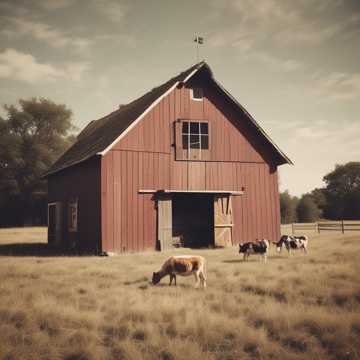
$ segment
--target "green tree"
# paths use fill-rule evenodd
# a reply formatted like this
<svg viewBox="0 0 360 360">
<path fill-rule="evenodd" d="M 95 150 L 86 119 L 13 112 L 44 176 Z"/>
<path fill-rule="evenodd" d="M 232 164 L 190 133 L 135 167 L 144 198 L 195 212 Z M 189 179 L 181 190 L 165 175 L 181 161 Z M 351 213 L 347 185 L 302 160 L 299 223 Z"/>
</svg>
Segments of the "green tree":
<svg viewBox="0 0 360 360">
<path fill-rule="evenodd" d="M 325 190 L 324 188 L 315 188 L 315 189 L 311 191 L 308 195 L 311 196 L 312 199 L 317 206 L 319 210 L 319 218 L 323 217 L 324 211 L 327 205 Z"/>
<path fill-rule="evenodd" d="M 337 165 L 333 171 L 324 176 L 323 180 L 325 181 L 326 185 L 324 192 L 326 199 L 326 205 L 324 211 L 325 216 L 330 219 L 360 219 L 360 207 L 359 203 L 360 195 L 360 162 L 349 162 L 343 165 Z"/>
<path fill-rule="evenodd" d="M 289 194 L 288 190 L 287 190 L 282 193 L 280 193 L 280 205 L 281 219 L 281 223 L 285 224 L 292 223 L 297 221 L 296 207 L 297 205 L 298 199 L 297 197 L 293 197 Z"/>
<path fill-rule="evenodd" d="M 302 223 L 311 222 L 315 222 L 319 217 L 320 211 L 312 196 L 308 194 L 306 194 L 302 196 L 297 205 L 296 211 L 297 215 L 298 221 Z"/>
<path fill-rule="evenodd" d="M 44 222 L 45 218 L 46 188 L 46 181 L 40 179 L 41 176 L 50 166 L 74 141 L 74 136 L 70 134 L 74 128 L 71 121 L 72 112 L 64 105 L 55 103 L 48 99 L 40 98 L 33 98 L 28 100 L 20 99 L 18 106 L 5 104 L 4 108 L 7 114 L 6 119 L 0 118 L 0 212 L 5 215 L 0 218 L 1 225 L 21 225 L 25 222 Z M 38 213 L 35 209 L 43 209 L 42 214 Z"/>
</svg>

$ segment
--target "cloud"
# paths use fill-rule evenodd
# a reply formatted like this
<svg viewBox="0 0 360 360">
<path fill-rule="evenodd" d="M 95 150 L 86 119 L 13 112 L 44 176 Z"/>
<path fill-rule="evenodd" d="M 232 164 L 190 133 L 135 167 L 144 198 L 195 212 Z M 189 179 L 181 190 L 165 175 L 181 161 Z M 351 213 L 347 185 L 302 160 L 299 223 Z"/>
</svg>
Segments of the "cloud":
<svg viewBox="0 0 360 360">
<path fill-rule="evenodd" d="M 74 4 L 79 0 L 25 0 L 21 1 L 13 0 L 1 0 L 0 5 L 0 9 L 2 9 L 4 13 L 23 16 L 33 12 L 38 12 L 39 10 L 52 11 L 56 11 L 67 8 Z"/>
<path fill-rule="evenodd" d="M 314 75 L 314 85 L 312 88 L 314 94 L 323 99 L 328 100 L 352 100 L 356 99 L 360 100 L 360 73 L 331 72 L 327 75 Z"/>
<path fill-rule="evenodd" d="M 119 1 L 113 0 L 94 0 L 94 4 L 97 11 L 101 13 L 105 16 L 111 21 L 117 23 L 122 21 L 125 16 L 127 11 L 127 7 L 123 4 L 122 5 Z"/>
<path fill-rule="evenodd" d="M 360 152 L 358 136 L 360 132 L 360 122 L 346 120 L 339 122 L 329 122 L 328 119 L 313 119 L 310 121 L 305 121 L 287 130 L 282 137 L 281 146 L 294 162 L 295 166 L 291 167 L 285 166 L 280 167 L 280 186 L 282 190 L 289 188 L 297 195 L 310 191 L 316 187 L 323 187 L 322 177 L 334 168 L 334 164 L 338 163 L 342 164 L 351 161 L 356 161 L 360 156 Z M 278 125 L 282 127 L 282 123 Z"/>
<path fill-rule="evenodd" d="M 49 82 L 61 79 L 79 81 L 84 72 L 89 69 L 89 63 L 68 63 L 61 66 L 56 66 L 39 62 L 30 54 L 26 54 L 10 48 L 0 53 L 0 78 L 4 78 L 14 80 L 23 81 L 31 84 L 39 82 Z"/>
<path fill-rule="evenodd" d="M 241 33 L 241 39 L 245 44 L 245 50 L 249 49 L 248 43 L 252 45 L 261 44 L 265 41 L 271 41 L 279 46 L 286 45 L 291 45 L 295 43 L 310 46 L 314 46 L 333 39 L 337 34 L 345 37 L 360 31 L 360 14 L 338 11 L 344 4 L 342 0 L 300 0 L 295 2 L 284 0 L 264 0 L 260 1 L 246 0 L 226 0 L 222 1 L 213 1 L 212 6 L 218 17 L 223 16 L 231 16 L 235 14 L 238 18 L 237 25 L 231 29 L 225 30 L 225 34 L 211 35 L 213 42 L 218 45 L 222 43 L 225 46 L 232 46 Z"/>
<path fill-rule="evenodd" d="M 223 32 L 209 34 L 205 42 L 211 47 L 220 47 L 229 46 L 240 49 L 243 53 L 253 48 L 255 41 L 255 37 L 250 34 L 249 31 L 245 32 L 221 31 Z"/>
<path fill-rule="evenodd" d="M 49 0 L 45 1 L 41 0 L 38 0 L 34 2 L 40 7 L 46 10 L 53 11 L 60 10 L 58 9 L 63 9 L 69 7 L 74 4 L 76 0 Z"/>
<path fill-rule="evenodd" d="M 293 59 L 286 59 L 278 57 L 266 52 L 262 51 L 253 51 L 243 55 L 243 58 L 247 60 L 260 62 L 261 63 L 275 71 L 288 72 L 304 69 L 305 65 L 301 62 L 297 60 Z"/>
<path fill-rule="evenodd" d="M 89 39 L 77 37 L 72 37 L 67 35 L 63 32 L 48 25 L 43 23 L 31 21 L 24 18 L 8 18 L 9 26 L 6 28 L 1 32 L 10 37 L 16 37 L 20 35 L 25 36 L 31 36 L 37 40 L 46 42 L 49 45 L 56 48 L 61 48 L 69 46 L 74 48 L 77 52 L 83 52 L 87 50 L 92 43 Z"/>
</svg>

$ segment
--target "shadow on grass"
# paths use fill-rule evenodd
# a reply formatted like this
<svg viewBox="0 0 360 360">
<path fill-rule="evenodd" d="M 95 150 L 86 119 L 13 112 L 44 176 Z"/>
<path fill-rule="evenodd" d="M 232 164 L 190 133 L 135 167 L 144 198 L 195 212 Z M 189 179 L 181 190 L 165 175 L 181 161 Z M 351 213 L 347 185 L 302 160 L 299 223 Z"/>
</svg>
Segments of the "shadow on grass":
<svg viewBox="0 0 360 360">
<path fill-rule="evenodd" d="M 241 257 L 241 259 L 225 260 L 221 262 L 226 263 L 230 263 L 228 264 L 235 263 L 248 263 L 259 262 L 263 262 L 263 260 L 260 261 L 260 259 L 255 257 L 252 258 L 252 259 L 244 261 Z M 267 260 L 268 261 L 280 259 L 282 259 L 285 257 L 274 255 L 276 256 L 269 256 Z"/>
<path fill-rule="evenodd" d="M 226 263 L 245 263 L 254 261 L 255 260 L 245 261 L 243 259 L 239 259 L 237 260 L 225 260 L 221 262 Z"/>
<path fill-rule="evenodd" d="M 77 250 L 70 250 L 55 248 L 45 243 L 17 243 L 13 244 L 0 244 L 0 256 L 38 256 L 43 257 L 66 256 L 70 256 L 93 255 L 88 253 Z"/>
<path fill-rule="evenodd" d="M 268 257 L 269 260 L 273 259 L 275 260 L 281 259 L 285 259 L 289 258 L 284 256 L 278 255 L 272 255 Z"/>
</svg>

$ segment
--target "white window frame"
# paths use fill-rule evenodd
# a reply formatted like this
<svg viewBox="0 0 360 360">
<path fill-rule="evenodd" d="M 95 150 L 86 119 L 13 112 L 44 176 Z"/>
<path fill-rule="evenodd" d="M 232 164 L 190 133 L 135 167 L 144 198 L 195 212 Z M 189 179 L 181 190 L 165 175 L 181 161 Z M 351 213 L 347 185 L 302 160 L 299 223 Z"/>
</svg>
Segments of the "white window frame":
<svg viewBox="0 0 360 360">
<path fill-rule="evenodd" d="M 181 143 L 182 149 L 187 151 L 187 160 L 191 160 L 191 152 L 196 151 L 198 151 L 199 155 L 199 159 L 202 159 L 202 155 L 204 152 L 208 152 L 210 150 L 209 131 L 210 133 L 209 126 L 209 122 L 204 120 L 182 120 L 181 123 Z M 192 149 L 190 140 L 192 135 L 194 135 L 198 136 L 199 140 L 199 147 L 197 148 L 193 148 Z M 191 124 L 193 123 L 198 124 L 198 133 L 194 134 L 191 133 Z M 202 142 L 203 136 L 207 136 L 207 148 L 202 147 Z M 207 124 L 207 134 L 201 132 L 201 124 Z M 183 130 L 183 123 L 187 123 L 188 128 L 188 132 L 184 133 Z M 184 147 L 183 140 L 184 135 L 185 136 L 187 137 L 187 147 Z"/>
<path fill-rule="evenodd" d="M 190 91 L 190 95 L 192 100 L 194 101 L 198 101 L 202 102 L 204 97 L 204 92 L 202 87 L 195 87 L 196 89 L 200 89 L 202 94 L 202 97 L 200 98 L 195 98 L 194 95 L 194 88 L 191 88 Z"/>
<path fill-rule="evenodd" d="M 77 200 L 73 200 L 68 203 L 68 231 L 71 232 L 77 232 L 78 230 L 78 200 L 76 199 Z M 72 210 L 75 209 L 75 221 L 74 220 Z"/>
</svg>

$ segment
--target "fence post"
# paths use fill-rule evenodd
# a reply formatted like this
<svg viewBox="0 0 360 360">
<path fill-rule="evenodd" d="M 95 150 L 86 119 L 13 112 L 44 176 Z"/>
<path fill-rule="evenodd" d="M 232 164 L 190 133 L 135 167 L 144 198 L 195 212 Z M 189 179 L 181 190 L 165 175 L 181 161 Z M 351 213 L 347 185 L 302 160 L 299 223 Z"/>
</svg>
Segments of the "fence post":
<svg viewBox="0 0 360 360">
<path fill-rule="evenodd" d="M 344 235 L 344 221 L 342 218 L 342 224 L 341 222 L 342 226 L 342 232 Z"/>
<path fill-rule="evenodd" d="M 292 235 L 294 235 L 294 223 L 290 224 L 292 225 Z"/>
</svg>

